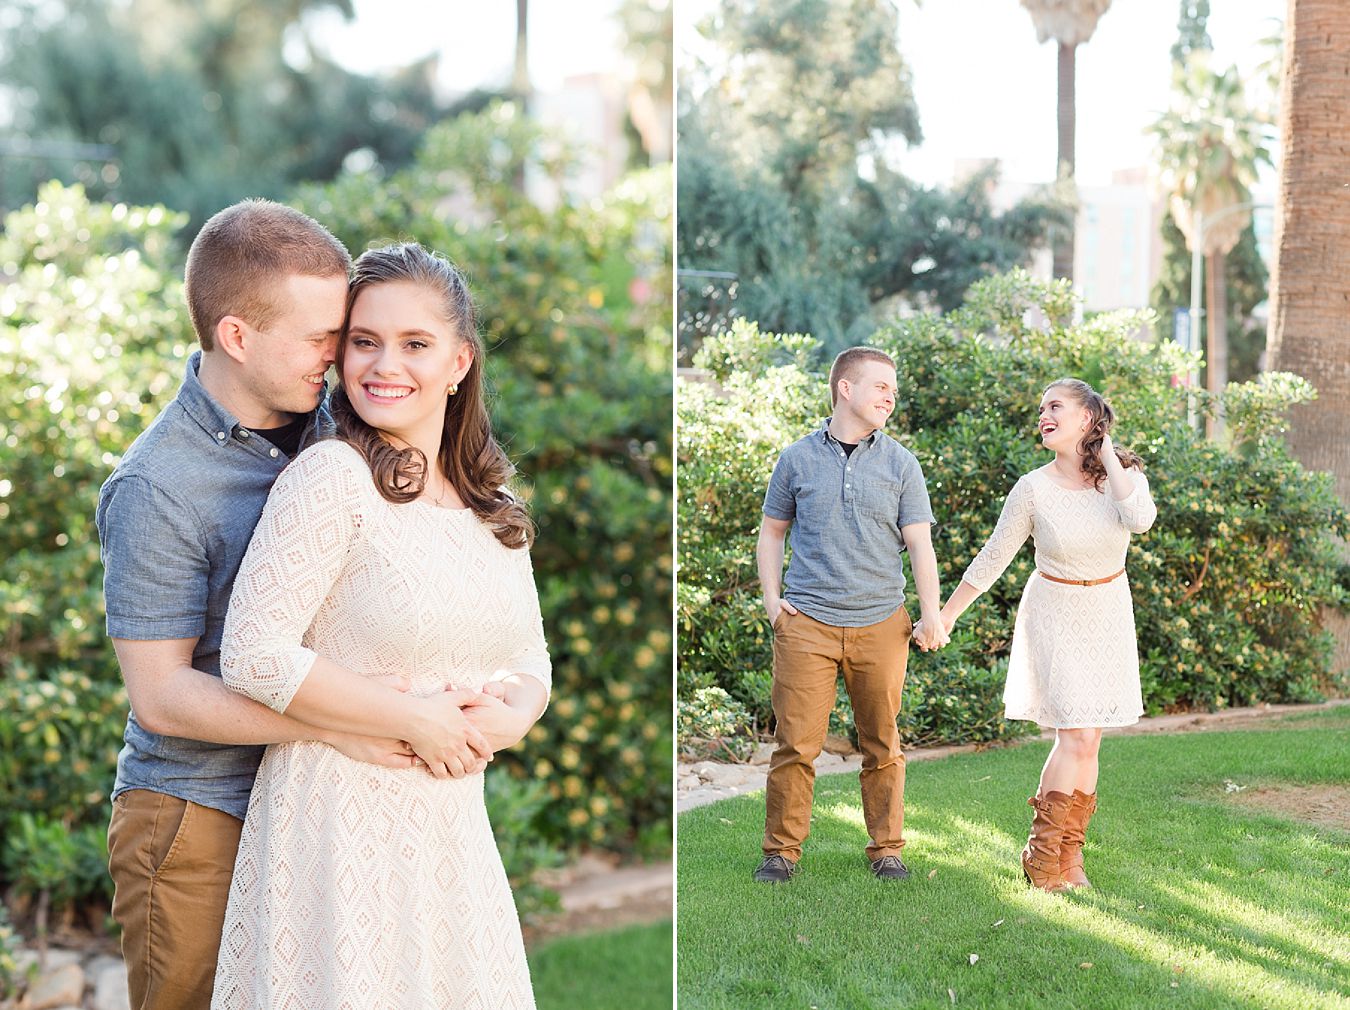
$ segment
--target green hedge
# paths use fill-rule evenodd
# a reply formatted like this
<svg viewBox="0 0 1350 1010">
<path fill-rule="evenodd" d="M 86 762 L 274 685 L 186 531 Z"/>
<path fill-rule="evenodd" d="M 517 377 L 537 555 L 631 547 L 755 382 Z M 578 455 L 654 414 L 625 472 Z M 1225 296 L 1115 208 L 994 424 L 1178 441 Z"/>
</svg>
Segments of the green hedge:
<svg viewBox="0 0 1350 1010">
<path fill-rule="evenodd" d="M 388 179 L 356 174 L 297 195 L 296 201 L 329 225 L 357 253 L 368 244 L 407 235 L 450 255 L 466 269 L 481 305 L 497 431 L 517 463 L 541 533 L 533 555 L 555 671 L 554 703 L 529 738 L 497 763 L 538 788 L 501 787 L 496 803 L 556 848 L 587 844 L 623 851 L 668 852 L 671 844 L 671 531 L 669 174 L 656 170 L 630 175 L 606 197 L 536 208 L 511 187 L 516 172 L 566 172 L 567 162 L 547 136 L 501 107 L 445 123 L 428 134 L 416 165 Z M 33 205 L 7 216 L 0 242 L 0 268 L 8 282 L 0 294 L 0 806 L 14 835 L 20 813 L 73 830 L 104 824 L 126 703 L 114 655 L 103 633 L 102 573 L 93 518 L 98 489 L 129 443 L 176 393 L 193 340 L 182 297 L 183 217 L 166 209 L 91 204 L 81 189 L 52 183 Z M 518 863 L 538 863 L 543 855 L 523 849 Z"/>
<path fill-rule="evenodd" d="M 934 539 L 945 598 L 994 526 L 1005 495 L 1019 476 L 1048 459 L 1035 438 L 1036 407 L 1046 383 L 1066 375 L 1081 376 L 1106 394 L 1118 411 L 1117 442 L 1142 454 L 1160 512 L 1152 531 L 1133 538 L 1128 562 L 1138 627 L 1145 703 L 1149 713 L 1318 698 L 1347 686 L 1329 673 L 1330 639 L 1317 625 L 1319 607 L 1345 605 L 1334 539 L 1350 529 L 1327 475 L 1306 472 L 1291 456 L 1280 437 L 1282 411 L 1313 393 L 1304 381 L 1284 374 L 1232 387 L 1223 395 L 1233 439 L 1230 448 L 1207 442 L 1185 424 L 1184 394 L 1174 381 L 1190 364 L 1176 347 L 1134 340 L 1144 316 L 1117 312 L 1074 325 L 1072 295 L 1065 285 L 1042 284 L 1019 272 L 977 283 L 959 311 L 901 321 L 878 332 L 869 343 L 893 354 L 899 363 L 898 405 L 886 429 L 910 448 L 924 467 L 939 526 Z M 747 710 L 752 729 L 764 729 L 770 717 L 771 634 L 760 603 L 755 564 L 755 542 L 764 490 L 778 452 L 828 414 L 825 362 L 811 337 L 764 334 L 741 320 L 728 333 L 706 343 L 697 361 L 711 381 L 682 383 L 679 399 L 679 692 L 683 703 L 701 689 L 720 687 Z M 993 740 L 1030 728 L 1001 718 L 1001 692 L 1016 602 L 1034 563 L 1028 545 L 998 584 L 973 605 L 946 650 L 912 655 L 900 725 L 909 743 Z M 833 727 L 850 729 L 842 692 Z M 681 730 L 686 737 L 710 736 L 693 726 Z"/>
</svg>

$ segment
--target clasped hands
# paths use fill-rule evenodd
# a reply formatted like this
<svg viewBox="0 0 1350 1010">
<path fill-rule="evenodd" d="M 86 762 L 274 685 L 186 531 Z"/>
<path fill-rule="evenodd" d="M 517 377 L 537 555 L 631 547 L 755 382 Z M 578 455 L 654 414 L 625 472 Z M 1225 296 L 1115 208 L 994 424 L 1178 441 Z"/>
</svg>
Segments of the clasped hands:
<svg viewBox="0 0 1350 1010">
<path fill-rule="evenodd" d="M 422 767 L 438 778 L 459 778 L 482 772 L 497 751 L 511 746 L 521 739 L 530 727 L 532 721 L 508 703 L 508 685 L 498 682 L 488 682 L 480 689 L 447 687 L 443 693 L 418 699 L 417 716 L 406 740 L 388 740 L 372 737 L 350 736 L 334 743 L 349 757 L 394 768 Z M 401 693 L 407 693 L 410 686 L 405 677 L 389 676 L 378 679 Z"/>
<path fill-rule="evenodd" d="M 922 652 L 935 651 L 950 643 L 950 628 L 941 617 L 932 620 L 922 618 L 914 627 L 912 633 L 913 641 Z"/>
</svg>

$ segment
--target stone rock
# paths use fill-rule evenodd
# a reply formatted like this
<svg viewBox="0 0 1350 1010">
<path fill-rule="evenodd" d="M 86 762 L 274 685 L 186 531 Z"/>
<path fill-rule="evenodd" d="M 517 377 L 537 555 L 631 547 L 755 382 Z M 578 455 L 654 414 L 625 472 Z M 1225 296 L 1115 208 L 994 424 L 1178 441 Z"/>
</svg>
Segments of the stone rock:
<svg viewBox="0 0 1350 1010">
<path fill-rule="evenodd" d="M 710 767 L 704 772 L 700 772 L 700 777 L 711 784 L 719 786 L 734 786 L 743 781 L 745 774 L 741 766 L 734 765 L 718 764 L 709 762 Z"/>
<path fill-rule="evenodd" d="M 758 745 L 750 759 L 751 765 L 768 765 L 777 745 L 775 742 L 766 742 Z"/>
<path fill-rule="evenodd" d="M 689 769 L 692 774 L 699 776 L 702 780 L 706 781 L 710 780 L 713 772 L 719 766 L 715 763 L 710 761 L 703 761 L 694 764 Z"/>
<path fill-rule="evenodd" d="M 839 765 L 843 763 L 843 758 L 835 753 L 822 752 L 813 763 L 817 769 L 830 768 Z"/>
<path fill-rule="evenodd" d="M 827 735 L 824 745 L 824 751 L 831 754 L 840 755 L 848 755 L 856 752 L 851 740 L 846 737 L 835 735 Z"/>
<path fill-rule="evenodd" d="M 78 963 L 72 963 L 46 972 L 40 976 L 28 992 L 25 1003 L 26 1010 L 50 1010 L 67 1005 L 82 1003 L 85 985 L 85 973 Z"/>
<path fill-rule="evenodd" d="M 702 781 L 697 775 L 690 774 L 679 777 L 678 788 L 684 790 L 696 788 L 700 786 Z"/>
<path fill-rule="evenodd" d="M 119 960 L 114 958 L 100 957 L 90 964 L 89 971 L 94 983 L 93 1010 L 130 1010 L 127 980 L 125 965 Z"/>
<path fill-rule="evenodd" d="M 43 974 L 50 974 L 61 968 L 80 962 L 82 956 L 79 952 L 62 948 L 49 947 L 46 956 Z M 16 963 L 20 974 L 26 973 L 31 966 L 36 964 L 38 960 L 38 951 L 26 948 L 19 951 L 16 955 Z"/>
</svg>

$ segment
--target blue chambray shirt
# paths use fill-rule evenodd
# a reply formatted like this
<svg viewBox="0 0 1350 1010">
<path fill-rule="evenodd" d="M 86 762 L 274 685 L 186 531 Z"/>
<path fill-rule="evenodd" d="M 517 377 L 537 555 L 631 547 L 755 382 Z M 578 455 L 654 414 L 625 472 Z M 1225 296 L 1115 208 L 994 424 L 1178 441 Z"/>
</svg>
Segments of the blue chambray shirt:
<svg viewBox="0 0 1350 1010">
<path fill-rule="evenodd" d="M 96 516 L 103 563 L 108 636 L 127 640 L 197 639 L 192 666 L 213 676 L 220 676 L 219 649 L 234 580 L 274 481 L 290 460 L 284 452 L 245 428 L 207 394 L 198 377 L 201 351 L 190 356 L 179 394 L 134 442 L 101 489 Z M 264 747 L 215 744 L 154 734 L 142 727 L 130 712 L 119 757 L 113 798 L 130 789 L 149 789 L 243 818 Z M 322 405 L 305 431 L 302 446 L 331 433 L 333 420 Z"/>
<path fill-rule="evenodd" d="M 849 456 L 829 432 L 829 417 L 821 427 L 786 448 L 777 461 L 764 499 L 763 514 L 775 519 L 792 521 L 789 536 L 792 552 L 785 580 L 784 599 L 812 618 L 835 627 L 863 627 L 883 621 L 903 606 L 906 583 L 900 555 L 904 549 L 901 526 L 934 520 L 921 465 L 910 451 L 879 429 L 863 440 Z"/>
</svg>

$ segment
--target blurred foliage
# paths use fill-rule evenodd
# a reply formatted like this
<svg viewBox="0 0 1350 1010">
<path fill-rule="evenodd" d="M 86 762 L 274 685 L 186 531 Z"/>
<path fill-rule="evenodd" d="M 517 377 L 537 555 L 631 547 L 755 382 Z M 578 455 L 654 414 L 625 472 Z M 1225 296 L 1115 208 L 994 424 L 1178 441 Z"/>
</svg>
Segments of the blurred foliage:
<svg viewBox="0 0 1350 1010">
<path fill-rule="evenodd" d="M 479 303 L 490 381 L 497 391 L 494 428 L 522 469 L 539 535 L 533 554 L 554 666 L 554 701 L 521 748 L 512 770 L 547 781 L 556 801 L 540 813 L 551 836 L 573 842 L 669 849 L 671 824 L 671 567 L 670 169 L 634 172 L 603 199 L 545 209 L 528 202 L 512 185 L 519 172 L 564 176 L 572 161 L 558 141 L 502 103 L 475 117 L 461 117 L 430 131 L 413 167 L 392 175 L 346 174 L 331 185 L 302 189 L 297 205 L 328 225 L 353 250 L 407 236 L 445 253 L 465 270 Z"/>
<path fill-rule="evenodd" d="M 961 310 L 895 322 L 869 340 L 900 362 L 897 404 L 886 430 L 913 451 L 923 466 L 939 523 L 934 539 L 944 593 L 950 593 L 994 526 L 1006 493 L 1020 475 L 1047 461 L 1035 435 L 1036 406 L 1047 383 L 1065 375 L 1082 377 L 1107 395 L 1118 413 L 1117 442 L 1142 454 L 1160 512 L 1150 533 L 1132 538 L 1128 563 L 1138 631 L 1144 699 L 1148 713 L 1315 699 L 1350 686 L 1329 672 L 1331 637 L 1317 626 L 1321 606 L 1345 606 L 1350 594 L 1338 581 L 1337 538 L 1350 534 L 1350 522 L 1326 474 L 1305 472 L 1280 439 L 1287 408 L 1312 394 L 1305 381 L 1281 374 L 1230 387 L 1223 395 L 1234 447 L 1209 443 L 1185 424 L 1184 392 L 1175 383 L 1191 362 L 1174 344 L 1151 345 L 1131 339 L 1148 314 L 1110 312 L 1074 325 L 1072 289 L 1018 272 L 976 283 Z M 730 332 L 706 342 L 696 362 L 710 374 L 706 382 L 681 382 L 679 402 L 679 696 L 686 701 L 702 689 L 720 687 L 745 708 L 753 725 L 765 728 L 770 720 L 771 632 L 760 601 L 754 553 L 764 491 L 778 453 L 828 414 L 827 359 L 811 337 L 764 334 L 754 324 L 739 322 Z M 1015 608 L 1034 563 L 1030 545 L 959 623 L 950 646 L 934 654 L 911 654 L 900 727 L 911 744 L 998 739 L 1031 726 L 1003 721 L 1001 696 Z M 838 709 L 833 723 L 848 728 Z"/>
<path fill-rule="evenodd" d="M 774 6 L 755 0 L 724 0 L 697 30 L 723 54 L 718 66 L 696 66 L 682 76 L 679 98 L 678 248 L 682 268 L 735 274 L 735 314 L 773 330 L 807 329 L 831 352 L 862 339 L 899 304 L 954 309 L 973 280 L 1027 262 L 1052 226 L 1073 220 L 1064 200 L 1046 189 L 999 215 L 991 205 L 997 170 L 987 167 L 949 191 L 923 187 L 887 167 L 886 146 L 922 140 L 910 75 L 899 50 L 896 8 L 883 0 L 799 0 Z M 680 353 L 691 353 L 714 330 L 702 324 L 708 307 L 681 286 Z"/>
<path fill-rule="evenodd" d="M 0 200 L 9 208 L 31 201 L 40 181 L 50 176 L 83 183 L 96 198 L 133 203 L 161 202 L 189 214 L 195 228 L 216 210 L 245 196 L 283 197 L 299 180 L 332 179 L 352 152 L 395 168 L 409 162 L 421 132 L 448 110 L 434 97 L 435 56 L 383 77 L 356 75 L 324 57 L 309 41 L 304 15 L 328 7 L 352 17 L 351 0 L 218 0 L 194 4 L 147 0 L 111 4 L 97 0 L 19 0 L 0 45 L 0 79 L 16 96 L 11 144 L 31 157 L 8 161 Z M 70 144 L 104 145 L 108 154 L 40 155 L 37 151 Z"/>
<path fill-rule="evenodd" d="M 503 774 L 491 774 L 485 777 L 485 800 L 491 824 L 498 826 L 494 838 L 508 874 L 515 903 L 522 920 L 559 908 L 559 895 L 537 880 L 538 871 L 555 868 L 563 863 L 562 852 L 537 832 L 504 829 L 509 826 L 530 824 L 538 819 L 551 801 L 548 789 L 542 782 L 517 778 Z"/>
<path fill-rule="evenodd" d="M 345 173 L 329 186 L 306 188 L 296 200 L 358 251 L 368 244 L 406 235 L 448 254 L 466 269 L 479 300 L 498 435 L 518 464 L 539 532 L 533 560 L 554 664 L 554 700 L 542 721 L 495 772 L 541 782 L 549 802 L 530 791 L 501 793 L 513 819 L 523 810 L 553 847 L 591 844 L 622 851 L 668 853 L 671 842 L 671 605 L 670 170 L 631 174 L 603 198 L 545 209 L 530 204 L 511 186 L 516 171 L 563 173 L 568 152 L 504 105 L 478 115 L 460 117 L 429 132 L 413 166 L 399 173 Z M 170 239 L 185 217 L 165 210 L 93 203 L 81 188 L 50 183 L 34 205 L 8 215 L 0 242 L 0 268 L 10 281 L 0 294 L 0 782 L 0 808 L 64 823 L 106 825 L 106 805 L 126 702 L 112 651 L 103 633 L 102 573 L 93 518 L 98 488 L 131 441 L 176 393 L 192 337 L 182 300 L 182 249 Z M 528 864 L 545 858 L 533 849 L 520 856 Z"/>
<path fill-rule="evenodd" d="M 20 969 L 18 956 L 23 947 L 21 935 L 13 928 L 5 905 L 0 902 L 0 1001 L 17 996 L 22 986 L 31 979 Z"/>
<path fill-rule="evenodd" d="M 76 902 L 95 897 L 110 903 L 113 887 L 107 870 L 108 858 L 106 824 L 86 824 L 72 831 L 65 823 L 39 814 L 24 813 L 10 818 L 3 847 L 0 851 L 0 867 L 14 897 L 31 900 L 39 949 L 45 942 L 52 913 L 64 918 L 74 911 Z"/>
</svg>

